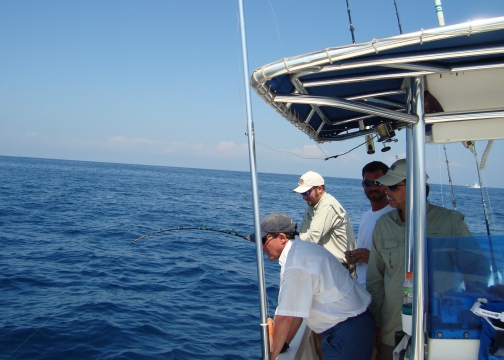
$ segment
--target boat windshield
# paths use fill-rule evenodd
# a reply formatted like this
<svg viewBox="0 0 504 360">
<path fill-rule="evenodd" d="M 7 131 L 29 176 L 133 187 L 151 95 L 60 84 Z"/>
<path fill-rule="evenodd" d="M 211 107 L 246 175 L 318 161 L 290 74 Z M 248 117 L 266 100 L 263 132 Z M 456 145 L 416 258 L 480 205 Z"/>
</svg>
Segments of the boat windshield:
<svg viewBox="0 0 504 360">
<path fill-rule="evenodd" d="M 471 237 L 460 237 L 432 238 L 428 239 L 429 311 L 429 337 L 434 338 L 464 339 L 471 338 L 476 339 L 480 337 L 481 327 L 481 318 L 475 315 L 470 310 L 477 298 L 485 298 L 490 301 L 504 301 L 504 285 L 501 285 L 504 275 L 504 236 L 473 236 Z"/>
</svg>

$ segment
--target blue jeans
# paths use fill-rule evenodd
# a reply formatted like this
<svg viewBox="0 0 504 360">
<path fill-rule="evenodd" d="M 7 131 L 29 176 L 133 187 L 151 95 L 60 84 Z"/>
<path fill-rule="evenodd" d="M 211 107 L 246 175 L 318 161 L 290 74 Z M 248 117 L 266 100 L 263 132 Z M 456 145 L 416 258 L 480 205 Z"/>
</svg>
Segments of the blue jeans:
<svg viewBox="0 0 504 360">
<path fill-rule="evenodd" d="M 366 311 L 354 317 L 349 318 L 322 333 L 323 338 L 320 346 L 323 352 L 323 360 L 370 360 L 372 356 L 375 336 L 375 327 L 373 318 L 369 310 Z"/>
</svg>

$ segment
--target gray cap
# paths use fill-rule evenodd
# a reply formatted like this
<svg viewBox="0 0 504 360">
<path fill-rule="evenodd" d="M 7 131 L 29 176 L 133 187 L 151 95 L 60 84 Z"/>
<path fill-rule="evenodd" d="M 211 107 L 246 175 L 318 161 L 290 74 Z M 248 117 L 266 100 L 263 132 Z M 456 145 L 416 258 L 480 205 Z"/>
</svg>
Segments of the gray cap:
<svg viewBox="0 0 504 360">
<path fill-rule="evenodd" d="M 406 171 L 406 159 L 400 159 L 393 163 L 390 167 L 386 174 L 376 180 L 384 185 L 389 186 L 394 185 L 399 183 L 407 178 Z M 428 175 L 426 175 L 426 179 L 428 179 Z"/>
<path fill-rule="evenodd" d="M 276 212 L 265 217 L 261 222 L 261 239 L 269 233 L 291 233 L 295 232 L 297 228 L 297 224 L 293 221 L 291 217 L 284 213 Z M 249 240 L 253 242 L 255 241 L 255 233 L 249 234 Z"/>
</svg>

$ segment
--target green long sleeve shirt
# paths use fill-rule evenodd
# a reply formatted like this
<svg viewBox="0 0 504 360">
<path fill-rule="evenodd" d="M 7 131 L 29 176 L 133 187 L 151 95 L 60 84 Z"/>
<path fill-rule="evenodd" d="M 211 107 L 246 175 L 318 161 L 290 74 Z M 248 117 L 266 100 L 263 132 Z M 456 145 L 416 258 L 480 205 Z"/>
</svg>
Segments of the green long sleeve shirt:
<svg viewBox="0 0 504 360">
<path fill-rule="evenodd" d="M 348 214 L 337 200 L 328 193 L 324 194 L 315 206 L 308 206 L 305 211 L 299 231 L 301 240 L 317 243 L 325 248 L 329 251 L 342 263 L 346 262 L 344 252 L 348 250 L 354 250 L 356 242 Z"/>
<path fill-rule="evenodd" d="M 397 209 L 380 216 L 373 232 L 373 243 L 371 249 L 368 266 L 366 282 L 366 288 L 372 296 L 372 301 L 370 305 L 370 309 L 374 317 L 376 327 L 381 328 L 382 343 L 391 346 L 395 345 L 394 335 L 395 331 L 402 330 L 401 309 L 403 301 L 403 287 L 405 276 L 405 224 L 401 220 Z M 472 236 L 463 220 L 465 216 L 460 213 L 427 203 L 427 238 L 434 238 L 460 236 Z"/>
</svg>

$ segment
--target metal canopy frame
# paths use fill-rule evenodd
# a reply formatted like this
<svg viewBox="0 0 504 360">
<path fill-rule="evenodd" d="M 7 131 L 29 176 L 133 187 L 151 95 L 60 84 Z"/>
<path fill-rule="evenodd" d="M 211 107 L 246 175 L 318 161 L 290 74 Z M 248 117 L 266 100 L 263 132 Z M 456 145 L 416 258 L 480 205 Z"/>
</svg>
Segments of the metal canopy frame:
<svg viewBox="0 0 504 360">
<path fill-rule="evenodd" d="M 420 121 L 417 116 L 406 111 L 406 89 L 411 78 L 440 75 L 477 70 L 504 68 L 504 17 L 500 17 L 421 31 L 359 44 L 327 49 L 278 61 L 264 66 L 254 71 L 250 83 L 255 92 L 286 119 L 318 143 L 344 140 L 369 134 L 373 127 L 389 121 L 395 129 Z M 463 111 L 456 114 L 436 113 L 427 115 L 426 123 L 502 117 L 504 108 L 479 111 Z"/>
</svg>

